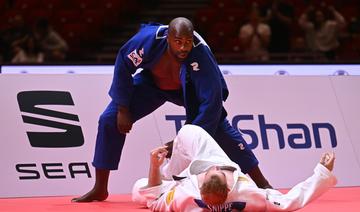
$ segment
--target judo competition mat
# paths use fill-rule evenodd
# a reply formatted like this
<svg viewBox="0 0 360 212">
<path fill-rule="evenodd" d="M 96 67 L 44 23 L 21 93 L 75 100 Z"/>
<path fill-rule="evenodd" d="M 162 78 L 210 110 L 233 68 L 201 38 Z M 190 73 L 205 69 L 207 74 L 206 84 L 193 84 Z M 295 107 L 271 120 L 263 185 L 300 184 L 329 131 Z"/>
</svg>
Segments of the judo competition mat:
<svg viewBox="0 0 360 212">
<path fill-rule="evenodd" d="M 105 212 L 118 211 L 125 212 L 142 212 L 149 211 L 148 209 L 131 201 L 131 195 L 125 195 L 110 195 L 108 199 L 103 202 L 81 203 L 71 203 L 72 196 L 55 197 L 17 198 L 10 198 L 0 199 L 0 211 L 3 212 L 40 212 L 44 211 L 61 212 L 65 211 L 72 212 L 96 212 L 100 211 Z M 317 199 L 298 211 L 303 212 L 318 212 L 322 211 L 331 212 L 337 212 L 341 211 L 346 212 L 360 212 L 360 187 L 345 187 L 339 188 L 333 188 Z M 282 192 L 286 192 L 286 190 L 281 190 Z"/>
</svg>

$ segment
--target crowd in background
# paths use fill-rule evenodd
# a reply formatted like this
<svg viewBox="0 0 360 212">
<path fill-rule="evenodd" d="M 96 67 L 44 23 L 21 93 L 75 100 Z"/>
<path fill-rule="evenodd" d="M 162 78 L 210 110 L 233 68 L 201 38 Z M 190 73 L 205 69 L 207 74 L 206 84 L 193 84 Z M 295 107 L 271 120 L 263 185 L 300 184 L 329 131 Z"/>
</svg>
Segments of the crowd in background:
<svg viewBox="0 0 360 212">
<path fill-rule="evenodd" d="M 284 53 L 292 51 L 304 53 L 308 50 L 314 52 L 318 52 L 328 60 L 332 60 L 336 58 L 336 51 L 339 46 L 339 37 L 346 24 L 344 17 L 331 5 L 327 5 L 324 1 L 320 8 L 315 8 L 311 5 L 301 15 L 298 20 L 299 27 L 305 32 L 302 34 L 295 35 L 296 46 L 292 47 L 291 42 L 292 37 L 291 32 L 291 26 L 295 20 L 293 6 L 281 0 L 274 0 L 270 6 L 266 10 L 266 14 L 262 18 L 259 7 L 255 2 L 251 7 L 248 22 L 243 25 L 240 30 L 239 38 L 244 48 L 245 55 L 248 60 L 269 60 L 269 52 L 280 53 Z"/>
<path fill-rule="evenodd" d="M 346 0 L 342 1 L 328 0 L 235 0 L 213 0 L 211 5 L 198 11 L 196 18 L 196 22 L 215 52 L 219 55 L 223 54 L 227 57 L 232 56 L 226 53 L 232 53 L 236 55 L 241 54 L 241 59 L 248 61 L 255 61 L 284 60 L 297 62 L 314 60 L 321 61 L 348 60 L 357 61 L 360 57 L 360 36 L 359 38 L 360 27 L 359 16 L 360 4 L 359 0 Z"/>
<path fill-rule="evenodd" d="M 312 61 L 358 61 L 360 57 L 360 23 L 359 18 L 360 4 L 359 0 L 344 0 L 340 1 L 330 0 L 209 0 L 208 6 L 199 9 L 192 18 L 196 29 L 206 40 L 220 62 L 233 58 L 236 62 L 248 61 L 252 62 L 275 61 L 307 62 Z M 0 0 L 2 16 L 8 18 L 0 26 L 0 62 L 7 63 L 25 63 L 62 62 L 73 61 L 71 57 L 82 53 L 81 49 L 88 44 L 97 42 L 103 37 L 102 28 L 96 26 L 106 23 L 119 28 L 125 23 L 118 23 L 114 14 L 126 11 L 129 18 L 137 10 L 138 6 L 125 5 L 125 1 L 93 1 L 93 8 L 84 8 L 80 3 L 92 1 L 75 1 L 39 0 L 35 1 L 25 0 Z M 19 2 L 44 4 L 48 6 L 47 10 L 42 7 L 35 15 L 27 14 L 27 21 L 22 13 L 27 11 L 26 8 L 16 8 Z M 79 4 L 79 11 L 65 13 L 65 18 L 51 19 L 49 13 L 59 17 L 55 11 L 55 4 L 66 4 L 70 5 L 71 9 L 76 11 L 76 6 L 69 4 Z M 142 2 L 148 9 L 152 9 L 162 2 L 151 0 Z M 67 20 L 78 20 L 84 17 L 90 22 L 85 24 L 80 22 L 75 24 Z M 6 11 L 18 9 L 21 13 L 9 13 L 13 16 L 5 15 Z M 80 39 L 74 39 L 76 33 L 81 33 Z M 105 5 L 103 9 L 99 8 L 100 3 Z M 58 24 L 53 28 L 52 20 Z M 78 45 L 88 40 L 83 46 Z"/>
<path fill-rule="evenodd" d="M 39 19 L 33 28 L 29 28 L 24 23 L 23 17 L 20 15 L 16 15 L 10 27 L 2 32 L 2 36 L 3 56 L 5 61 L 11 61 L 11 63 L 39 63 L 57 61 L 64 61 L 68 50 L 68 46 L 66 42 L 49 24 L 47 19 Z"/>
<path fill-rule="evenodd" d="M 106 31 L 122 28 L 126 21 L 123 17 L 132 18 L 130 14 L 135 15 L 138 8 L 142 5 L 150 6 L 142 0 L 136 0 L 129 2 L 125 0 L 104 0 L 100 1 L 94 0 L 0 0 L 0 17 L 2 21 L 0 23 L 0 62 L 5 63 L 61 63 L 76 62 L 81 59 L 83 55 L 89 52 L 95 52 L 100 50 L 101 40 L 106 38 Z M 156 6 L 154 3 L 151 7 Z"/>
</svg>

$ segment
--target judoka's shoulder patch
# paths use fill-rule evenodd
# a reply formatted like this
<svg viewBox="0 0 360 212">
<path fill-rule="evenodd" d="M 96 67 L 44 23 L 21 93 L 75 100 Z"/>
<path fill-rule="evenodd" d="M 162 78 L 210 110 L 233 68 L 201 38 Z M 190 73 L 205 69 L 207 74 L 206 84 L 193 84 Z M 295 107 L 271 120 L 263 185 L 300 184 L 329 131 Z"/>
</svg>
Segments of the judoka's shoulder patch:
<svg viewBox="0 0 360 212">
<path fill-rule="evenodd" d="M 212 212 L 230 212 L 234 210 L 241 211 L 245 208 L 246 204 L 245 202 L 231 202 L 225 203 L 221 205 L 218 205 L 214 206 L 208 205 L 200 199 L 194 199 L 195 203 L 201 208 L 204 208 L 209 210 Z"/>
<path fill-rule="evenodd" d="M 136 50 L 138 49 L 135 49 L 126 56 L 131 60 L 135 67 L 136 67 L 140 65 L 143 59 L 142 59 L 144 52 L 144 48 L 143 48 L 138 51 Z"/>
<path fill-rule="evenodd" d="M 166 204 L 168 205 L 173 201 L 175 192 L 175 188 L 174 188 L 168 192 L 166 198 Z"/>
</svg>

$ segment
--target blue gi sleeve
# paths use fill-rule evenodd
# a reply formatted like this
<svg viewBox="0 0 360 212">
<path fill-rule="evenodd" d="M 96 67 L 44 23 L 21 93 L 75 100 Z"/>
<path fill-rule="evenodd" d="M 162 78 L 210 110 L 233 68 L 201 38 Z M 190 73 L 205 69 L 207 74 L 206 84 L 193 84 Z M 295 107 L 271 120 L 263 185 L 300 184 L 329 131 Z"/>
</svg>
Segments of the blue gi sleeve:
<svg viewBox="0 0 360 212">
<path fill-rule="evenodd" d="M 124 106 L 129 106 L 133 91 L 133 79 L 132 74 L 134 74 L 139 67 L 140 69 L 145 58 L 144 46 L 149 44 L 145 43 L 153 39 L 156 35 L 150 30 L 142 29 L 135 35 L 125 44 L 121 48 L 118 53 L 116 59 L 112 84 L 110 89 L 109 94 L 113 100 L 119 105 Z"/>
<path fill-rule="evenodd" d="M 124 106 L 128 106 L 131 98 L 131 96 L 133 89 L 133 84 L 132 73 L 134 73 L 136 69 L 132 67 L 132 65 L 127 61 L 126 56 L 126 50 L 120 49 L 117 55 L 116 61 L 115 63 L 113 79 L 109 94 L 113 100 L 118 105 Z"/>
<path fill-rule="evenodd" d="M 194 54 L 193 61 L 190 61 L 190 67 L 189 67 L 191 74 L 192 82 L 194 86 L 197 100 L 199 105 L 198 112 L 195 118 L 192 122 L 192 124 L 197 125 L 201 127 L 206 130 L 212 137 L 215 133 L 222 115 L 222 107 L 223 103 L 221 73 L 217 63 L 209 48 L 204 45 L 194 48 Z"/>
</svg>

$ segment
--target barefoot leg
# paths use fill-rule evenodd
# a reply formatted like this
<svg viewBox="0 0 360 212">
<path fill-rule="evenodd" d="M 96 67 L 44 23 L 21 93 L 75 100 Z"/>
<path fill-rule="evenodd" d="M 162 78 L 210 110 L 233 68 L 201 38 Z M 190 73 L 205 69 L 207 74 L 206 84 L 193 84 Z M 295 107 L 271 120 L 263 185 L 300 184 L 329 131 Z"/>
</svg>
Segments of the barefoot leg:
<svg viewBox="0 0 360 212">
<path fill-rule="evenodd" d="M 108 190 L 107 190 L 109 175 L 110 171 L 108 170 L 96 169 L 96 175 L 95 184 L 93 188 L 87 193 L 80 197 L 73 198 L 72 201 L 73 202 L 85 202 L 100 201 L 104 201 L 108 196 Z"/>
</svg>

